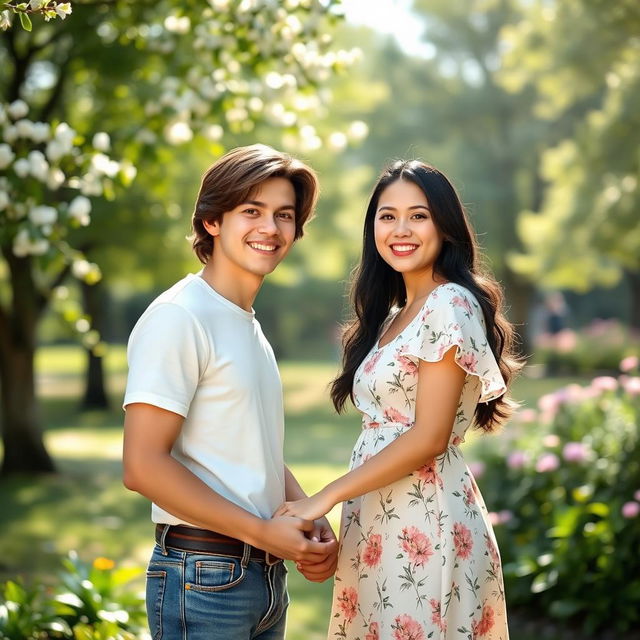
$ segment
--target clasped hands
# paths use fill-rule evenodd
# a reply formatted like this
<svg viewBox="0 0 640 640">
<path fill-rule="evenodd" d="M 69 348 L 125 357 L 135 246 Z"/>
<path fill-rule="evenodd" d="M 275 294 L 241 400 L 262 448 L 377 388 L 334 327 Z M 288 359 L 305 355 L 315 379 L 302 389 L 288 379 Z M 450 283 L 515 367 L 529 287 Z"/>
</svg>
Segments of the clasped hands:
<svg viewBox="0 0 640 640">
<path fill-rule="evenodd" d="M 336 537 L 325 515 L 334 505 L 322 491 L 307 498 L 294 501 L 285 502 L 274 512 L 273 517 L 283 516 L 296 517 L 309 522 L 313 522 L 313 529 L 306 534 L 309 539 L 315 542 L 329 543 L 327 556 L 322 561 L 315 563 L 296 562 L 296 566 L 306 579 L 315 582 L 322 582 L 335 574 L 337 562 L 338 546 Z"/>
</svg>

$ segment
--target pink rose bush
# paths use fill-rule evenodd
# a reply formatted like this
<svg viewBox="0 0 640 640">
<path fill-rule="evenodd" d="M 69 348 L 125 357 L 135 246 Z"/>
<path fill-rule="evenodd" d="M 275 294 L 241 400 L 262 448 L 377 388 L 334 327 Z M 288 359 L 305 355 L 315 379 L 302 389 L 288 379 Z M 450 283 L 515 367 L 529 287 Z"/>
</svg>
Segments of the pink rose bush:
<svg viewBox="0 0 640 640">
<path fill-rule="evenodd" d="M 540 397 L 536 421 L 528 423 L 517 417 L 509 427 L 515 433 L 497 447 L 482 449 L 485 471 L 479 481 L 480 489 L 490 509 L 487 518 L 494 530 L 501 556 L 507 596 L 510 606 L 526 608 L 543 617 L 557 617 L 559 610 L 570 625 L 585 625 L 585 638 L 598 630 L 622 633 L 640 627 L 640 606 L 636 597 L 627 594 L 640 593 L 640 479 L 637 472 L 640 455 L 640 377 L 628 374 L 637 366 L 635 360 L 629 360 L 620 366 L 625 373 L 619 377 L 601 376 L 586 384 L 573 384 Z M 469 638 L 491 638 L 492 612 L 484 609 L 466 626 Z M 453 523 L 454 546 L 461 566 L 465 552 L 465 532 Z M 487 556 L 496 561 L 499 553 L 489 538 L 485 538 Z M 589 588 L 585 586 L 587 567 Z"/>
</svg>

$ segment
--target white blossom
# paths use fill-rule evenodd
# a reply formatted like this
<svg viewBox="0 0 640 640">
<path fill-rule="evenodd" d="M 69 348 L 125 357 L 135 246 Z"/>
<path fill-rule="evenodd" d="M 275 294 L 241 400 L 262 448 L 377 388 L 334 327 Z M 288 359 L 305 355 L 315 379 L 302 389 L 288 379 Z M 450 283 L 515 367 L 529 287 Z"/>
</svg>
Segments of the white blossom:
<svg viewBox="0 0 640 640">
<path fill-rule="evenodd" d="M 48 159 L 52 162 L 56 162 L 69 153 L 70 149 L 67 145 L 62 144 L 61 142 L 56 139 L 54 139 L 48 142 L 45 152 Z"/>
<path fill-rule="evenodd" d="M 57 14 L 60 18 L 64 20 L 66 16 L 72 13 L 71 3 L 67 2 L 68 3 L 60 3 L 56 5 L 55 10 Z"/>
<path fill-rule="evenodd" d="M 40 205 L 32 208 L 29 212 L 29 218 L 34 224 L 39 226 L 52 224 L 56 222 L 58 214 L 57 210 L 53 207 L 45 205 Z"/>
<path fill-rule="evenodd" d="M 9 125 L 4 128 L 3 137 L 4 141 L 10 144 L 14 142 L 18 137 L 18 132 L 17 128 L 13 125 Z"/>
<path fill-rule="evenodd" d="M 7 10 L 3 10 L 0 14 L 0 30 L 6 30 L 10 28 L 12 23 L 12 13 Z"/>
<path fill-rule="evenodd" d="M 50 245 L 48 240 L 44 238 L 39 238 L 30 242 L 30 253 L 33 255 L 42 255 L 46 253 L 49 249 Z"/>
<path fill-rule="evenodd" d="M 0 143 L 0 169 L 4 169 L 9 166 L 14 159 L 15 155 L 10 145 L 5 143 Z"/>
<path fill-rule="evenodd" d="M 29 6 L 31 10 L 36 11 L 43 7 L 47 2 L 47 0 L 30 0 L 29 2 Z"/>
<path fill-rule="evenodd" d="M 208 140 L 212 141 L 216 141 L 221 140 L 224 134 L 224 130 L 221 126 L 217 124 L 213 124 L 206 127 L 203 131 L 203 133 Z"/>
<path fill-rule="evenodd" d="M 80 260 L 75 260 L 72 265 L 72 274 L 78 279 L 83 280 L 91 271 L 91 265 L 85 258 Z"/>
<path fill-rule="evenodd" d="M 30 165 L 29 161 L 25 158 L 19 158 L 13 165 L 13 169 L 17 176 L 21 178 L 25 178 L 28 176 L 30 169 Z"/>
<path fill-rule="evenodd" d="M 90 222 L 91 202 L 87 197 L 80 195 L 74 198 L 69 205 L 68 212 L 69 216 L 75 219 L 83 226 L 87 226 Z"/>
<path fill-rule="evenodd" d="M 76 135 L 75 130 L 70 127 L 67 123 L 63 122 L 58 124 L 55 131 L 55 139 L 63 145 L 70 149 L 73 145 L 73 141 Z"/>
<path fill-rule="evenodd" d="M 49 166 L 43 153 L 38 150 L 33 150 L 28 155 L 28 160 L 30 168 L 29 170 L 32 176 L 41 181 L 46 182 L 48 178 Z"/>
<path fill-rule="evenodd" d="M 31 243 L 29 235 L 28 230 L 23 228 L 18 232 L 14 238 L 13 243 L 13 252 L 15 256 L 20 257 L 24 257 L 30 254 L 30 245 Z"/>
<path fill-rule="evenodd" d="M 22 119 L 14 123 L 17 131 L 18 137 L 30 139 L 33 137 L 34 129 L 34 123 L 27 119 Z"/>
<path fill-rule="evenodd" d="M 51 129 L 49 123 L 43 122 L 34 122 L 33 125 L 32 138 L 34 142 L 38 143 L 47 141 L 50 137 L 51 133 L 50 134 Z"/>
<path fill-rule="evenodd" d="M 114 161 L 104 154 L 98 153 L 93 156 L 91 160 L 91 165 L 95 172 L 103 174 L 109 177 L 114 177 L 120 169 L 120 164 L 116 161 Z"/>
<path fill-rule="evenodd" d="M 334 132 L 330 134 L 328 139 L 329 147 L 336 151 L 342 151 L 346 147 L 347 143 L 347 137 L 344 133 L 340 132 Z"/>
<path fill-rule="evenodd" d="M 164 133 L 165 137 L 170 144 L 176 145 L 185 143 L 191 141 L 193 137 L 193 131 L 187 123 L 183 121 L 176 121 L 166 127 Z"/>
<path fill-rule="evenodd" d="M 26 102 L 20 99 L 18 99 L 10 104 L 7 110 L 10 116 L 15 120 L 23 118 L 28 114 L 29 108 Z"/>
<path fill-rule="evenodd" d="M 368 135 L 369 129 L 368 125 L 365 122 L 357 120 L 359 121 L 353 121 L 349 126 L 347 134 L 350 139 L 357 141 L 364 139 Z"/>
<path fill-rule="evenodd" d="M 47 179 L 47 184 L 48 188 L 54 191 L 60 188 L 64 183 L 66 177 L 63 171 L 56 167 L 52 167 L 49 171 Z"/>
<path fill-rule="evenodd" d="M 185 16 L 179 17 L 174 15 L 170 15 L 165 19 L 164 24 L 165 28 L 170 32 L 181 34 L 185 34 L 189 32 L 191 26 L 191 22 L 189 17 Z"/>
<path fill-rule="evenodd" d="M 110 149 L 111 143 L 109 135 L 105 132 L 97 132 L 93 137 L 92 141 L 92 145 L 96 150 L 104 152 L 108 152 Z"/>
</svg>

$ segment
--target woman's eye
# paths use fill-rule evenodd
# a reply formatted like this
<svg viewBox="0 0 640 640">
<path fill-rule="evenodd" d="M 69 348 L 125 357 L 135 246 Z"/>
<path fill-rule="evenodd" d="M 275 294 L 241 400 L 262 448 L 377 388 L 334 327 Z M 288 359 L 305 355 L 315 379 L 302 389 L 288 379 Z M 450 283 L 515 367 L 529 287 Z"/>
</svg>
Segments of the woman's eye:
<svg viewBox="0 0 640 640">
<path fill-rule="evenodd" d="M 281 212 L 277 215 L 282 219 L 288 220 L 292 220 L 294 219 L 294 215 L 290 212 Z"/>
<path fill-rule="evenodd" d="M 248 208 L 242 211 L 245 213 L 247 213 L 253 215 L 258 214 L 259 212 L 257 209 L 253 208 Z"/>
<path fill-rule="evenodd" d="M 392 220 L 393 218 L 393 216 L 392 215 L 387 213 L 388 214 L 383 214 L 378 218 L 381 220 Z"/>
<path fill-rule="evenodd" d="M 429 214 L 425 213 L 417 213 L 413 216 L 417 219 L 427 219 L 429 218 Z"/>
</svg>

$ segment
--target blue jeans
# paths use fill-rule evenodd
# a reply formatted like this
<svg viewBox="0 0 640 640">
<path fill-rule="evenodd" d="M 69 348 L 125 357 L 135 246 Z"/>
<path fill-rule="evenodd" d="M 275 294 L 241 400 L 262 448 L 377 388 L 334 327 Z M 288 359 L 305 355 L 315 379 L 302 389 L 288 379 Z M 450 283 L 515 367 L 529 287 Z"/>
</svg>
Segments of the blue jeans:
<svg viewBox="0 0 640 640">
<path fill-rule="evenodd" d="M 246 545 L 244 559 L 178 550 L 168 547 L 164 549 L 156 544 L 148 566 L 146 586 L 146 602 L 148 619 L 152 638 L 158 640 L 284 640 L 287 607 L 289 602 L 286 585 L 286 566 L 281 560 L 273 565 L 248 559 L 250 547 Z"/>
</svg>

